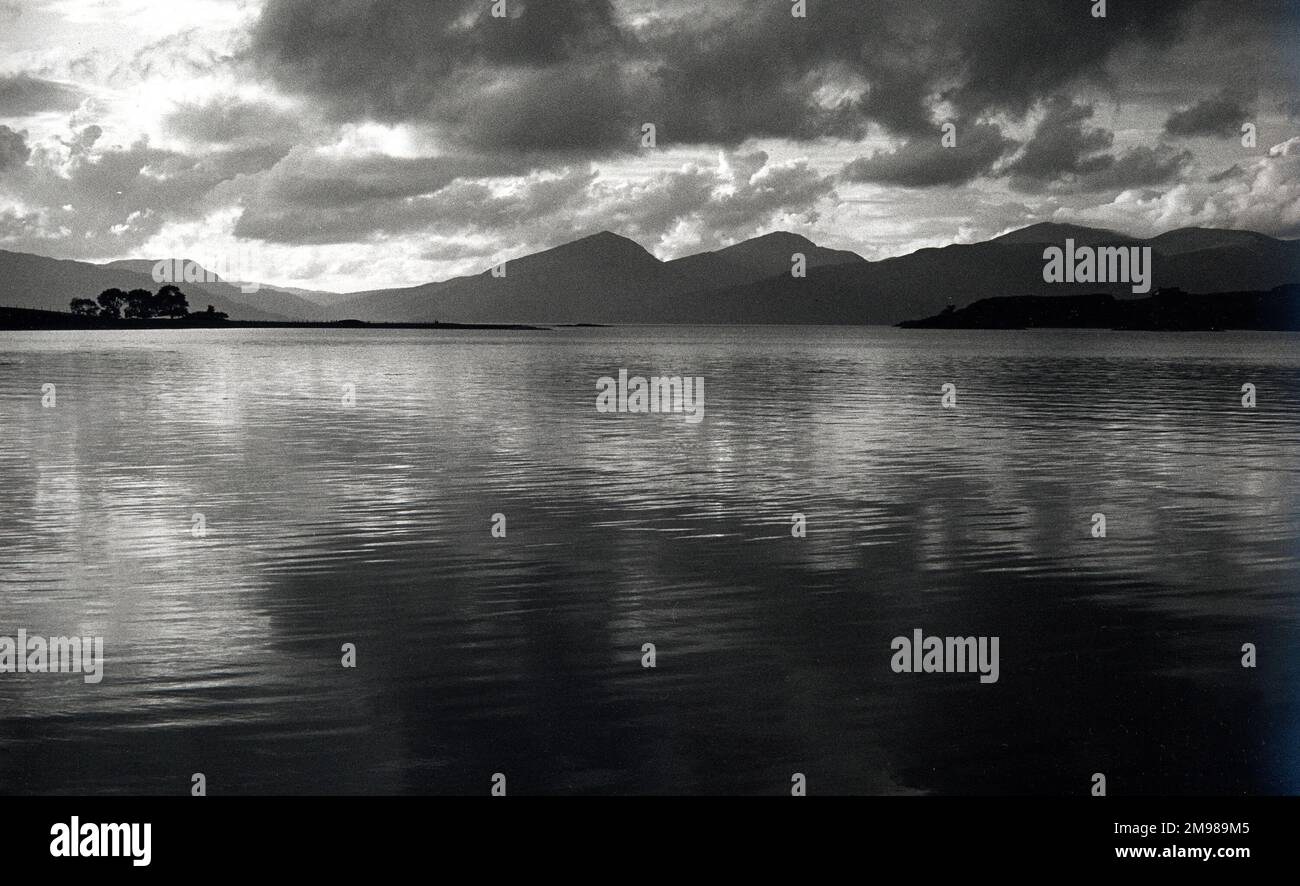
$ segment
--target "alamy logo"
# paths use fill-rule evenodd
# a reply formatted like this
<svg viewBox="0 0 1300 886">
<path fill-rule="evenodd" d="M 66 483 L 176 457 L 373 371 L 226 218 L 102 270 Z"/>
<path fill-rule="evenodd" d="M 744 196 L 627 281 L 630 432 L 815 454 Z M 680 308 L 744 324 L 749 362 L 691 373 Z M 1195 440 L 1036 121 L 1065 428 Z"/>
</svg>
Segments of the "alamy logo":
<svg viewBox="0 0 1300 886">
<path fill-rule="evenodd" d="M 57 823 L 51 827 L 50 833 L 53 838 L 50 845 L 50 854 L 54 857 L 130 857 L 134 866 L 148 866 L 151 861 L 151 824 L 121 823 L 80 823 L 78 816 L 72 816 L 69 823 Z"/>
<path fill-rule="evenodd" d="M 1050 283 L 1132 283 L 1132 293 L 1143 294 L 1150 292 L 1152 280 L 1152 247 L 1076 247 L 1074 239 L 1067 239 L 1065 247 L 1048 247 L 1042 255 L 1046 262 L 1043 272 L 1044 281 Z"/>
<path fill-rule="evenodd" d="M 912 637 L 898 636 L 891 641 L 891 648 L 895 653 L 891 660 L 891 668 L 896 673 L 980 673 L 980 683 L 991 684 L 999 680 L 999 637 L 952 637 L 924 636 L 922 629 L 915 629 Z"/>
<path fill-rule="evenodd" d="M 596 410 L 600 413 L 679 413 L 685 415 L 687 423 L 696 424 L 704 419 L 704 377 L 658 377 L 628 376 L 628 370 L 621 368 L 617 379 L 606 376 L 597 380 Z"/>
<path fill-rule="evenodd" d="M 241 247 L 231 252 L 218 252 L 201 262 L 177 259 L 156 261 L 152 271 L 153 282 L 161 284 L 204 283 L 225 283 L 236 286 L 245 294 L 252 294 L 259 291 L 260 283 L 256 282 L 260 274 L 259 254 L 254 248 Z"/>
<path fill-rule="evenodd" d="M 103 650 L 104 642 L 102 637 L 50 637 L 28 636 L 26 629 L 19 629 L 16 637 L 0 636 L 0 673 L 82 673 L 86 684 L 98 684 L 103 678 Z"/>
</svg>

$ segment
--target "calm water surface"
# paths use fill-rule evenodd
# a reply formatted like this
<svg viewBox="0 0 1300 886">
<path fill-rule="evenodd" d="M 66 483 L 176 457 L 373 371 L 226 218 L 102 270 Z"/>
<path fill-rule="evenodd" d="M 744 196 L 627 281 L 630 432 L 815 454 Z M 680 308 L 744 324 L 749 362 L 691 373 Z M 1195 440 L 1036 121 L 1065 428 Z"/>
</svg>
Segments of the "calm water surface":
<svg viewBox="0 0 1300 886">
<path fill-rule="evenodd" d="M 210 793 L 487 793 L 492 772 L 507 773 L 511 793 L 788 793 L 791 773 L 805 772 L 812 793 L 1087 793 L 1092 772 L 1106 772 L 1111 793 L 1300 793 L 1300 507 L 1300 337 L 1282 334 L 1153 335 L 1063 331 L 954 333 L 868 329 L 674 328 L 535 332 L 213 331 L 0 333 L 0 635 L 103 635 L 107 658 L 103 683 L 89 687 L 76 675 L 0 674 L 0 793 L 188 793 L 191 773 L 204 772 Z M 596 379 L 619 371 L 705 376 L 705 420 L 596 413 Z M 894 675 L 889 641 L 918 628 L 931 634 L 1000 636 L 1000 681 L 982 686 L 975 675 Z M 939 408 L 942 383 L 957 384 L 958 408 Z M 341 644 L 356 643 L 358 668 L 341 668 Z M 1258 645 L 1259 667 L 1240 667 L 1244 642 Z M 1107 514 L 1107 539 L 1090 537 L 1093 513 Z M 1244 382 L 1258 386 L 1258 408 L 1240 407 Z M 793 513 L 807 514 L 808 538 L 791 538 Z M 641 668 L 642 644 L 657 645 L 657 669 Z M 493 513 L 507 515 L 507 538 L 490 536 Z M 57 384 L 57 407 L 41 408 L 44 383 Z M 205 515 L 207 538 L 191 536 L 193 514 Z"/>
</svg>

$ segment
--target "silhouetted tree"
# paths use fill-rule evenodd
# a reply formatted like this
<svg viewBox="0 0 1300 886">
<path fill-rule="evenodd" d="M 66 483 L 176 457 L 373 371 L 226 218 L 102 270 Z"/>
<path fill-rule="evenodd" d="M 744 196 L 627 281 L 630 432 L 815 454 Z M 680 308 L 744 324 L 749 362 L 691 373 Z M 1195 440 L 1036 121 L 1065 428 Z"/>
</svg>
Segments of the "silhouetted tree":
<svg viewBox="0 0 1300 886">
<path fill-rule="evenodd" d="M 157 315 L 156 304 L 156 296 L 147 289 L 133 289 L 126 296 L 127 302 L 124 316 L 128 319 L 151 319 Z"/>
<path fill-rule="evenodd" d="M 175 319 L 189 315 L 189 307 L 187 298 L 179 288 L 170 284 L 162 287 L 158 292 L 154 302 L 157 315 Z"/>
<path fill-rule="evenodd" d="M 98 311 L 95 302 L 85 299 L 73 299 L 70 305 L 73 314 L 81 316 L 96 316 L 120 320 L 125 315 L 126 319 L 147 320 L 159 317 L 183 318 L 189 315 L 188 299 L 178 287 L 169 284 L 162 287 L 156 294 L 146 289 L 134 289 L 127 293 L 115 288 L 104 291 L 97 299 Z"/>
<path fill-rule="evenodd" d="M 127 300 L 127 294 L 115 287 L 104 291 L 98 297 L 97 301 L 100 307 L 101 316 L 112 319 L 121 319 L 121 311 Z"/>
</svg>

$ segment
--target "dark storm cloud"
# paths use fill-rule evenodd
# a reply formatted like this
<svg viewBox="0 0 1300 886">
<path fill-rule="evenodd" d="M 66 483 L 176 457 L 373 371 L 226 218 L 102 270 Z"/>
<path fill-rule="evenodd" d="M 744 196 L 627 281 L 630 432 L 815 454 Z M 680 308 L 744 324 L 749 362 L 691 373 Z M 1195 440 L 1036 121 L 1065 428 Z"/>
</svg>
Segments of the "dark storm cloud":
<svg viewBox="0 0 1300 886">
<path fill-rule="evenodd" d="M 1114 137 L 1111 131 L 1086 125 L 1094 113 L 1092 105 L 1076 103 L 1065 96 L 1056 96 L 1047 103 L 1045 115 L 1036 128 L 1022 154 L 1007 170 L 1016 181 L 1047 183 L 1066 175 L 1085 174 L 1099 169 L 1106 163 L 1099 154 L 1112 146 Z"/>
<path fill-rule="evenodd" d="M 918 132 L 930 124 L 924 100 L 935 58 L 919 32 L 928 27 L 921 12 L 895 9 L 885 16 L 877 3 L 815 5 L 807 20 L 791 19 L 788 3 L 740 4 L 722 3 L 716 16 L 698 23 L 691 17 L 638 34 L 646 74 L 624 100 L 646 120 L 658 122 L 668 142 L 736 144 L 752 137 L 784 137 L 803 140 L 824 136 L 861 137 L 871 118 L 897 132 Z M 916 18 L 916 29 L 902 28 L 893 36 L 898 42 L 890 48 L 890 24 L 904 15 Z"/>
<path fill-rule="evenodd" d="M 1172 181 L 1193 158 L 1189 151 L 1176 151 L 1166 145 L 1154 148 L 1136 147 L 1116 156 L 1104 156 L 1097 166 L 1079 179 L 1076 189 L 1086 192 L 1116 191 L 1162 184 Z"/>
<path fill-rule="evenodd" d="M 1064 96 L 1056 96 L 1046 102 L 1044 115 L 1020 155 L 1003 170 L 1014 189 L 1025 192 L 1036 192 L 1051 189 L 1082 192 L 1120 190 L 1163 183 L 1173 179 L 1192 158 L 1188 151 L 1177 152 L 1167 146 L 1132 148 L 1118 155 L 1109 152 L 1115 136 L 1109 129 L 1088 125 L 1094 113 L 1093 105 L 1078 103 Z"/>
<path fill-rule="evenodd" d="M 621 72 L 608 62 L 594 62 L 587 66 L 556 67 L 515 74 L 485 68 L 466 73 L 460 83 L 439 96 L 431 112 L 443 130 L 462 146 L 475 151 L 494 151 L 504 147 L 513 152 L 584 152 L 588 150 L 632 150 L 639 144 L 641 123 L 628 113 Z"/>
<path fill-rule="evenodd" d="M 237 222 L 235 235 L 286 244 L 311 245 L 357 242 L 419 230 L 457 235 L 487 231 L 497 234 L 519 228 L 536 219 L 551 216 L 562 209 L 577 210 L 585 201 L 586 189 L 595 175 L 562 170 L 558 178 L 528 183 L 518 192 L 504 196 L 481 182 L 456 179 L 452 171 L 430 171 L 433 177 L 417 175 L 410 180 L 409 194 L 398 194 L 387 181 L 364 200 L 359 193 L 340 194 L 336 206 L 323 206 L 310 191 L 295 188 L 292 193 L 258 194 Z"/>
<path fill-rule="evenodd" d="M 993 108 L 1022 114 L 1038 100 L 1081 78 L 1103 79 L 1106 62 L 1118 48 L 1134 45 L 1159 48 L 1170 44 L 1179 36 L 1181 25 L 1196 2 L 1183 0 L 1109 0 L 1106 18 L 1091 17 L 1092 0 L 979 0 L 962 4 L 942 3 L 952 36 L 958 43 L 962 77 L 949 97 L 969 115 Z"/>
<path fill-rule="evenodd" d="M 990 124 L 979 124 L 971 126 L 958 126 L 955 133 L 956 144 L 951 147 L 943 147 L 938 130 L 928 138 L 913 138 L 894 150 L 856 159 L 844 168 L 842 175 L 845 180 L 908 187 L 924 187 L 964 184 L 988 172 L 997 161 L 1017 146 L 1016 142 L 1004 136 L 998 127 Z"/>
<path fill-rule="evenodd" d="M 73 86 L 35 77 L 25 73 L 0 75 L 0 117 L 17 117 L 49 111 L 69 111 L 77 108 L 85 95 L 81 90 Z"/>
<path fill-rule="evenodd" d="M 702 8 L 663 4 L 674 13 L 637 26 L 610 0 L 509 0 L 512 19 L 492 19 L 483 0 L 429 3 L 424 0 L 374 0 L 325 5 L 311 0 L 268 0 L 250 43 L 252 59 L 288 88 L 314 96 L 339 118 L 423 122 L 477 150 L 600 152 L 633 148 L 641 122 L 659 126 L 661 144 L 736 144 L 750 137 L 859 137 L 871 121 L 899 134 L 920 136 L 933 127 L 931 108 L 937 95 L 952 100 L 966 120 L 997 109 L 1022 114 L 1039 98 L 1075 80 L 1100 76 L 1109 57 L 1121 46 L 1165 43 L 1173 38 L 1187 4 L 1150 0 L 1112 2 L 1106 19 L 1093 19 L 1081 0 L 976 0 L 958 5 L 939 0 L 810 3 L 807 19 L 791 18 L 789 3 L 721 0 Z"/>
<path fill-rule="evenodd" d="M 256 180 L 255 199 L 283 205 L 287 209 L 315 209 L 334 210 L 372 201 L 395 200 L 429 195 L 442 189 L 457 179 L 507 172 L 498 162 L 466 156 L 406 158 L 383 155 L 337 156 L 321 156 L 309 149 L 295 149 Z M 527 171 L 527 166 L 516 166 L 511 171 Z"/>
<path fill-rule="evenodd" d="M 631 135 L 616 132 L 622 77 L 614 62 L 624 43 L 609 3 L 556 0 L 542 4 L 512 0 L 510 18 L 492 19 L 488 3 L 466 0 L 430 3 L 425 0 L 324 4 L 310 0 L 281 0 L 267 4 L 253 36 L 254 57 L 287 86 L 325 98 L 337 117 L 394 122 L 431 117 L 463 129 L 465 142 L 562 149 L 572 144 L 611 146 L 621 141 L 631 145 Z"/>
<path fill-rule="evenodd" d="M 316 244 L 359 241 L 376 234 L 395 233 L 427 225 L 436 211 L 459 217 L 463 209 L 454 197 L 463 195 L 469 208 L 488 212 L 497 202 L 486 187 L 461 180 L 528 170 L 527 164 L 508 167 L 498 161 L 468 156 L 406 158 L 377 155 L 323 157 L 308 149 L 295 149 L 263 174 L 222 184 L 214 193 L 214 198 L 235 200 L 246 207 L 236 226 L 236 235 L 286 243 Z M 453 182 L 464 185 L 461 191 L 444 193 Z"/>
<path fill-rule="evenodd" d="M 0 124 L 0 173 L 8 167 L 25 163 L 30 155 L 30 150 L 27 145 L 25 135 L 14 131 L 6 126 Z"/>
<path fill-rule="evenodd" d="M 294 115 L 266 103 L 246 101 L 235 97 L 224 96 L 201 103 L 191 103 L 182 105 L 168 115 L 165 123 L 168 131 L 193 141 L 216 145 L 243 145 L 293 142 L 301 137 L 302 131 L 297 119 Z"/>
<path fill-rule="evenodd" d="M 1225 91 L 1220 95 L 1206 99 L 1188 108 L 1182 109 L 1172 114 L 1165 123 L 1165 133 L 1171 136 L 1182 137 L 1208 136 L 1222 138 L 1239 137 L 1242 123 L 1251 120 L 1251 112 L 1248 102 L 1241 97 Z"/>
<path fill-rule="evenodd" d="M 726 245 L 727 238 L 755 234 L 777 215 L 815 219 L 814 205 L 833 190 L 833 177 L 821 175 L 801 161 L 772 165 L 766 153 L 730 154 L 725 165 L 707 167 L 691 164 L 640 183 L 602 182 L 595 168 L 525 172 L 504 189 L 474 178 L 476 160 L 408 160 L 395 167 L 390 157 L 336 162 L 328 174 L 313 165 L 311 157 L 294 154 L 268 175 L 249 180 L 254 189 L 240 194 L 240 182 L 222 186 L 217 193 L 239 198 L 245 209 L 236 226 L 236 235 L 280 243 L 304 245 L 357 242 L 418 231 L 439 237 L 481 235 L 547 245 L 608 229 L 652 243 L 684 223 L 699 227 L 714 245 Z"/>
<path fill-rule="evenodd" d="M 1246 178 L 1246 173 L 1238 164 L 1234 164 L 1217 173 L 1208 176 L 1206 180 L 1209 183 L 1216 184 L 1226 181 Z"/>
</svg>

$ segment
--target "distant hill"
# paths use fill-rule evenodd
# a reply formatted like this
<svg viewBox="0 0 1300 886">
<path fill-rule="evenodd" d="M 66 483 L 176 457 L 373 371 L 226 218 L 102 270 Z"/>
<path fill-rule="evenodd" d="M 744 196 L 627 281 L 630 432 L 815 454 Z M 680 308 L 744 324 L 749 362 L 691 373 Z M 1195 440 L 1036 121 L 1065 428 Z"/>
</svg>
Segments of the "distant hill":
<svg viewBox="0 0 1300 886">
<path fill-rule="evenodd" d="M 1167 232 L 1149 240 L 1154 250 L 1166 255 L 1175 255 L 1215 249 L 1231 249 L 1267 253 L 1277 241 L 1265 235 L 1250 231 L 1183 228 Z"/>
<path fill-rule="evenodd" d="M 331 316 L 381 320 L 425 321 L 455 317 L 457 322 L 487 322 L 492 316 L 507 316 L 517 323 L 694 323 L 695 294 L 724 285 L 735 285 L 760 279 L 775 272 L 789 274 L 793 252 L 804 252 L 810 268 L 838 261 L 865 261 L 855 254 L 824 249 L 794 234 L 772 235 L 727 249 L 669 262 L 660 261 L 634 241 L 607 231 L 551 249 L 506 262 L 504 277 L 493 277 L 492 272 L 405 289 L 364 293 L 331 307 Z"/>
<path fill-rule="evenodd" d="M 713 256 L 737 268 L 743 275 L 761 279 L 772 276 L 789 275 L 792 267 L 792 257 L 796 254 L 804 254 L 807 267 L 812 268 L 843 264 L 865 264 L 866 260 L 855 253 L 823 248 L 803 236 L 787 232 L 774 232 L 710 253 L 706 253 L 669 262 L 670 267 L 706 256 Z"/>
<path fill-rule="evenodd" d="M 95 299 L 105 289 L 118 288 L 126 291 L 139 288 L 155 291 L 160 287 L 152 278 L 151 273 L 140 273 L 129 269 L 0 250 L 0 306 L 66 312 L 72 299 L 79 298 Z M 225 312 L 235 319 L 256 320 L 284 320 L 284 316 L 237 301 L 218 291 L 191 284 L 180 284 L 181 290 L 186 293 L 192 312 L 204 311 L 209 303 L 219 312 Z"/>
<path fill-rule="evenodd" d="M 643 304 L 654 296 L 669 275 L 662 263 L 633 241 L 605 232 L 505 263 L 505 277 L 494 277 L 490 270 L 478 275 L 411 288 L 367 293 L 332 306 L 330 313 L 336 319 L 428 321 L 456 318 L 455 322 L 480 322 L 488 316 L 511 316 L 511 322 L 541 322 L 543 316 L 551 322 L 632 322 Z"/>
<path fill-rule="evenodd" d="M 255 292 L 246 293 L 240 286 L 227 283 L 217 277 L 215 282 L 191 283 L 178 281 L 178 285 L 186 292 L 207 293 L 269 313 L 295 320 L 322 320 L 327 312 L 324 306 L 289 291 L 258 284 Z M 156 260 L 123 260 L 109 263 L 105 267 L 127 270 L 152 278 Z M 200 270 L 205 282 L 215 276 L 200 264 L 180 259 L 182 269 L 192 264 Z M 195 299 L 191 296 L 191 309 Z"/>
<path fill-rule="evenodd" d="M 1023 228 L 995 238 L 991 242 L 1007 244 L 1061 245 L 1067 237 L 1082 245 L 1094 246 L 1105 245 L 1149 245 L 1157 253 L 1169 256 L 1205 250 L 1231 248 L 1245 250 L 1266 251 L 1279 240 L 1251 231 L 1219 229 L 1187 228 L 1176 229 L 1146 240 L 1127 236 L 1108 230 L 1068 224 L 1040 223 Z"/>
<path fill-rule="evenodd" d="M 1065 223 L 1038 223 L 1001 235 L 988 242 L 1009 245 L 1062 245 L 1067 238 L 1073 239 L 1077 244 L 1090 246 L 1105 245 L 1136 245 L 1142 242 L 1137 238 L 1129 237 L 1110 230 Z"/>
<path fill-rule="evenodd" d="M 963 308 L 946 310 L 930 318 L 900 323 L 903 328 L 940 329 L 1092 328 L 1171 331 L 1238 330 L 1300 331 L 1300 285 L 1284 285 L 1265 292 L 1229 292 L 1209 294 L 1191 294 L 1176 290 L 1163 290 L 1146 299 L 1118 299 L 1109 293 L 1057 297 L 1043 296 L 1000 297 L 982 300 Z"/>
<path fill-rule="evenodd" d="M 307 301 L 320 306 L 329 306 L 342 301 L 350 300 L 357 295 L 353 292 L 337 292 L 307 289 L 298 287 L 276 286 L 270 288 L 301 297 Z"/>
<path fill-rule="evenodd" d="M 331 316 L 386 320 L 429 320 L 456 317 L 458 322 L 486 322 L 491 315 L 509 316 L 514 323 L 697 323 L 699 293 L 758 281 L 777 274 L 789 277 L 794 253 L 804 254 L 809 269 L 867 262 L 855 253 L 826 249 L 801 236 L 780 231 L 713 252 L 662 262 L 632 240 L 607 231 L 507 262 L 505 278 L 493 277 L 490 272 L 406 289 L 363 293 L 332 307 Z"/>
</svg>

